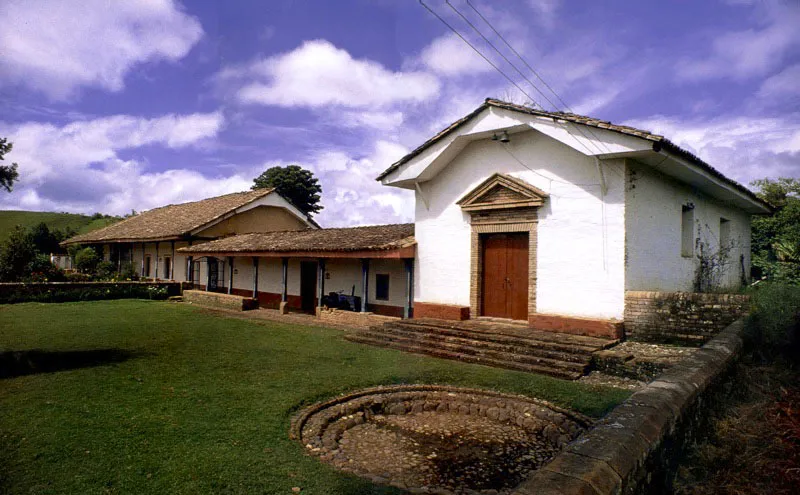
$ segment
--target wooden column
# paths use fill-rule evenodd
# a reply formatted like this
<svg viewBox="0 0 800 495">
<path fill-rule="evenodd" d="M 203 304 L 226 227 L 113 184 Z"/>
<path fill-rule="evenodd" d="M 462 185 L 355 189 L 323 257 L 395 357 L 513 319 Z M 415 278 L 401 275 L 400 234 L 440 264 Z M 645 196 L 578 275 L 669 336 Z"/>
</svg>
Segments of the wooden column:
<svg viewBox="0 0 800 495">
<path fill-rule="evenodd" d="M 209 291 L 210 290 L 211 274 L 210 266 L 211 262 L 219 264 L 216 258 L 206 256 L 207 275 L 207 279 L 206 282 L 205 291 Z"/>
<path fill-rule="evenodd" d="M 325 267 L 325 258 L 320 258 L 318 262 L 318 299 L 317 306 L 322 308 L 322 300 L 324 293 Z"/>
<path fill-rule="evenodd" d="M 169 280 L 174 280 L 175 262 L 175 240 L 171 241 L 171 253 L 172 251 L 170 262 L 170 273 L 166 275 L 168 275 Z"/>
<path fill-rule="evenodd" d="M 141 266 L 140 277 L 144 278 L 145 274 L 145 254 L 146 250 L 144 241 L 143 243 L 142 241 L 142 255 Z"/>
<path fill-rule="evenodd" d="M 229 271 L 229 275 L 228 288 L 227 293 L 232 295 L 233 281 L 234 259 L 234 257 L 230 256 L 228 257 Z"/>
<path fill-rule="evenodd" d="M 253 257 L 253 299 L 258 299 L 258 276 L 259 262 L 258 257 Z"/>
<path fill-rule="evenodd" d="M 156 241 L 155 246 L 155 266 L 154 279 L 157 280 L 158 278 L 159 272 L 158 267 L 159 269 L 159 243 L 160 242 Z"/>
<path fill-rule="evenodd" d="M 406 286 L 405 291 L 406 295 L 406 299 L 404 304 L 403 317 L 407 319 L 413 317 L 413 283 L 414 263 L 414 259 L 404 259 L 406 278 Z"/>
<path fill-rule="evenodd" d="M 194 283 L 193 274 L 193 256 L 188 256 L 187 259 L 187 271 L 185 279 L 190 282 Z M 192 244 L 191 238 L 188 242 L 188 246 L 189 246 L 193 245 Z"/>
<path fill-rule="evenodd" d="M 282 287 L 281 302 L 288 303 L 288 267 L 289 259 L 284 257 L 282 260 Z"/>
<path fill-rule="evenodd" d="M 362 282 L 361 305 L 361 312 L 367 312 L 367 307 L 368 297 L 369 265 L 370 260 L 367 258 L 361 259 L 362 277 Z"/>
</svg>

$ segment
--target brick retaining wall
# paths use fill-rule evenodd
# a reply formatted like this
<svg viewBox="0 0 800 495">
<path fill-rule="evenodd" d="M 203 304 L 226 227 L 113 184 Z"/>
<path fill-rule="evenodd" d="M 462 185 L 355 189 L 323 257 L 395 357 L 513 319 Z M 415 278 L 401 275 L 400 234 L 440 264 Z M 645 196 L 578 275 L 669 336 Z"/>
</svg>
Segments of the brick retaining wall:
<svg viewBox="0 0 800 495">
<path fill-rule="evenodd" d="M 643 389 L 635 393 L 600 421 L 596 426 L 574 441 L 550 463 L 540 469 L 513 491 L 513 495 L 629 494 L 671 493 L 678 462 L 687 448 L 707 431 L 710 406 L 732 386 L 726 379 L 741 354 L 744 322 L 742 318 L 729 326 L 691 356 L 667 371 Z"/>
<path fill-rule="evenodd" d="M 683 343 L 698 345 L 707 341 L 727 326 L 747 313 L 750 305 L 750 296 L 739 294 L 725 294 L 670 292 L 628 291 L 625 296 L 624 328 L 626 336 L 632 340 L 648 342 Z"/>
<path fill-rule="evenodd" d="M 239 311 L 244 311 L 258 308 L 258 302 L 254 298 L 211 292 L 192 290 L 186 290 L 183 294 L 184 301 L 202 306 Z"/>
<path fill-rule="evenodd" d="M 380 326 L 387 322 L 399 320 L 399 317 L 385 316 L 367 312 L 363 313 L 343 310 L 324 308 L 317 308 L 317 316 L 321 321 L 345 326 L 361 328 L 368 328 L 372 326 Z"/>
</svg>

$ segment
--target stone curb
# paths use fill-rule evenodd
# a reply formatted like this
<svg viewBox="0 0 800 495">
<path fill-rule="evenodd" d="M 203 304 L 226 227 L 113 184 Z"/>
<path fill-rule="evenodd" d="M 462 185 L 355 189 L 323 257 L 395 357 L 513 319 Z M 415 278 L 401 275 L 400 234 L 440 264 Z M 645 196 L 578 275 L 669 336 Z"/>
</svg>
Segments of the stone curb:
<svg viewBox="0 0 800 495">
<path fill-rule="evenodd" d="M 666 493 L 670 491 L 676 463 L 686 443 L 696 436 L 708 413 L 703 406 L 711 399 L 733 364 L 738 360 L 743 345 L 744 319 L 739 319 L 726 328 L 690 357 L 667 371 L 614 409 L 593 428 L 576 439 L 547 465 L 535 472 L 511 493 L 518 495 L 549 494 L 575 494 Z"/>
</svg>

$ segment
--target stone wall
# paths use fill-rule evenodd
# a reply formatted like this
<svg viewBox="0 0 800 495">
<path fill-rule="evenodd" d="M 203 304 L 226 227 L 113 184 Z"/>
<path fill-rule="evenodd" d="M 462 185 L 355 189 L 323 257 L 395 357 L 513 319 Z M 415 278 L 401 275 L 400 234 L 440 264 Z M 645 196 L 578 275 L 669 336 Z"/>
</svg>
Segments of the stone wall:
<svg viewBox="0 0 800 495">
<path fill-rule="evenodd" d="M 600 421 L 596 426 L 574 441 L 549 464 L 537 471 L 513 491 L 514 495 L 613 494 L 672 493 L 672 486 L 678 462 L 687 448 L 707 431 L 710 406 L 732 385 L 726 380 L 742 349 L 743 320 L 737 320 L 689 357 L 667 371 L 643 389 L 635 393 Z"/>
<path fill-rule="evenodd" d="M 678 343 L 699 345 L 707 341 L 727 326 L 747 313 L 750 305 L 750 297 L 742 294 L 724 294 L 700 293 L 632 291 L 626 291 L 624 327 L 626 336 L 632 340 L 647 342 Z"/>
<path fill-rule="evenodd" d="M 349 327 L 366 328 L 373 326 L 380 326 L 387 322 L 399 320 L 397 317 L 385 316 L 376 314 L 369 312 L 365 313 L 318 307 L 316 311 L 318 317 L 321 321 Z"/>
<path fill-rule="evenodd" d="M 258 308 L 258 301 L 252 298 L 226 294 L 193 290 L 186 290 L 183 294 L 184 301 L 194 304 L 215 308 L 239 311 L 244 311 Z"/>
</svg>

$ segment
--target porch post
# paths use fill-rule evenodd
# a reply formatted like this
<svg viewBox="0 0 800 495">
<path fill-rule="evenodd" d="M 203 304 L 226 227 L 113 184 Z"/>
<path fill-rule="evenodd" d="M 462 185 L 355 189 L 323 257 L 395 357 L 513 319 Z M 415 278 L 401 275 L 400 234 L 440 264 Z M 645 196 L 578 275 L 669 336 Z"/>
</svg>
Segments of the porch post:
<svg viewBox="0 0 800 495">
<path fill-rule="evenodd" d="M 286 303 L 288 300 L 288 263 L 289 259 L 285 257 L 282 260 L 282 287 L 281 302 Z"/>
<path fill-rule="evenodd" d="M 160 242 L 156 241 L 155 246 L 155 266 L 154 279 L 156 280 L 158 279 L 159 271 L 158 269 L 159 265 L 159 243 Z"/>
<path fill-rule="evenodd" d="M 212 261 L 218 265 L 218 262 L 216 258 L 206 256 L 207 276 L 205 291 L 209 291 L 210 284 L 211 280 L 211 274 L 210 265 Z"/>
<path fill-rule="evenodd" d="M 141 264 L 140 277 L 144 278 L 145 272 L 145 250 L 146 252 L 145 243 L 143 242 L 141 243 L 142 247 L 142 257 Z"/>
<path fill-rule="evenodd" d="M 228 288 L 227 293 L 232 295 L 233 281 L 234 259 L 234 257 L 233 256 L 229 256 L 228 258 L 229 268 L 229 275 Z"/>
<path fill-rule="evenodd" d="M 133 271 L 135 270 L 134 259 L 134 255 L 135 243 L 132 242 L 131 245 L 130 254 L 130 258 L 131 270 Z"/>
<path fill-rule="evenodd" d="M 361 261 L 362 275 L 362 287 L 361 308 L 361 312 L 367 312 L 368 293 L 369 269 L 369 259 L 364 257 Z"/>
<path fill-rule="evenodd" d="M 325 258 L 320 258 L 318 262 L 318 307 L 322 307 L 322 300 L 324 293 L 325 268 Z"/>
<path fill-rule="evenodd" d="M 118 269 L 118 276 L 121 272 L 121 245 L 117 245 L 118 257 L 117 267 Z"/>
<path fill-rule="evenodd" d="M 414 261 L 413 259 L 404 259 L 406 275 L 406 300 L 404 304 L 403 317 L 407 319 L 413 317 L 413 283 Z"/>
<path fill-rule="evenodd" d="M 193 256 L 189 255 L 191 256 L 187 256 L 187 266 L 186 281 L 194 283 L 193 276 Z M 188 242 L 188 246 L 189 246 L 193 245 L 192 244 L 191 238 Z"/>
<path fill-rule="evenodd" d="M 258 299 L 258 272 L 259 266 L 258 257 L 252 257 L 253 263 L 253 299 Z"/>
<path fill-rule="evenodd" d="M 171 241 L 171 249 L 172 255 L 171 253 L 170 268 L 169 279 L 174 281 L 175 261 L 175 240 Z"/>
</svg>

